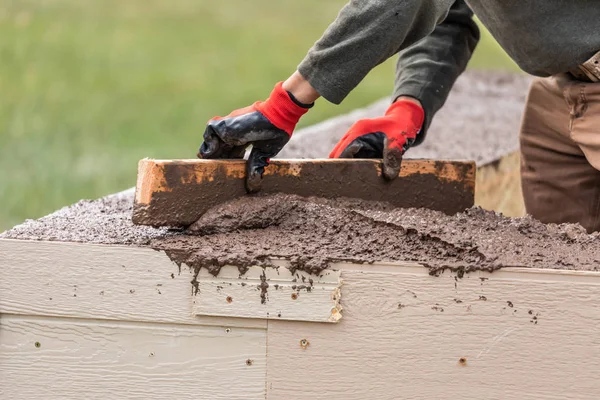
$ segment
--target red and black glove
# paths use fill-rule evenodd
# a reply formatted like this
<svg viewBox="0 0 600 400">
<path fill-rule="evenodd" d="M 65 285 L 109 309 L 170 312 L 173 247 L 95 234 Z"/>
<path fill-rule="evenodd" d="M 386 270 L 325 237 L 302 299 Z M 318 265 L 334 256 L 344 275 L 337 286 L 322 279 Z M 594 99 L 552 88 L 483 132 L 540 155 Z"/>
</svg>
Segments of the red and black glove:
<svg viewBox="0 0 600 400">
<path fill-rule="evenodd" d="M 204 133 L 204 140 L 198 152 L 198 157 L 204 159 L 238 159 L 243 158 L 247 147 L 252 144 L 252 149 L 247 162 L 246 187 L 249 192 L 259 191 L 264 168 L 269 164 L 271 158 L 278 154 L 289 140 L 300 118 L 311 108 L 313 104 L 305 105 L 297 101 L 290 93 L 283 89 L 283 82 L 279 82 L 275 87 L 266 101 L 259 101 L 248 107 L 234 111 L 225 117 L 215 117 L 208 122 Z"/>
<path fill-rule="evenodd" d="M 383 176 L 388 179 L 393 179 L 398 176 L 403 155 L 414 142 L 424 122 L 424 111 L 421 106 L 410 100 L 398 100 L 390 106 L 383 117 L 358 120 L 349 130 L 338 143 L 330 154 L 330 158 L 378 158 L 383 159 Z"/>
</svg>

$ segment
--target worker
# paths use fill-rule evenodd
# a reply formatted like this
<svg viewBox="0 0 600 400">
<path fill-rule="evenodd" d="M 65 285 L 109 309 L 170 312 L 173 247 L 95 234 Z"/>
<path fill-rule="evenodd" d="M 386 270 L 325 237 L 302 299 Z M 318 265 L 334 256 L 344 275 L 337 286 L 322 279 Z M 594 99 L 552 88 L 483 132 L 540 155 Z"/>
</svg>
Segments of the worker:
<svg viewBox="0 0 600 400">
<path fill-rule="evenodd" d="M 331 158 L 382 158 L 384 178 L 393 180 L 399 173 L 402 157 L 409 148 L 423 142 L 433 117 L 443 105 L 457 77 L 464 71 L 479 39 L 479 30 L 473 18 L 475 14 L 513 60 L 526 72 L 535 76 L 526 101 L 520 135 L 522 189 L 527 213 L 545 223 L 578 222 L 590 232 L 600 230 L 600 31 L 596 28 L 600 17 L 598 0 L 549 0 L 541 3 L 517 0 L 417 0 L 351 0 L 308 52 L 294 73 L 286 80 L 275 85 L 268 99 L 231 113 L 225 117 L 216 117 L 208 121 L 198 156 L 202 158 L 243 158 L 246 146 L 253 145 L 247 163 L 247 190 L 258 191 L 264 169 L 289 140 L 300 118 L 309 111 L 319 97 L 339 105 L 372 69 L 395 54 L 399 54 L 392 103 L 382 117 L 356 121 L 331 152 Z"/>
</svg>

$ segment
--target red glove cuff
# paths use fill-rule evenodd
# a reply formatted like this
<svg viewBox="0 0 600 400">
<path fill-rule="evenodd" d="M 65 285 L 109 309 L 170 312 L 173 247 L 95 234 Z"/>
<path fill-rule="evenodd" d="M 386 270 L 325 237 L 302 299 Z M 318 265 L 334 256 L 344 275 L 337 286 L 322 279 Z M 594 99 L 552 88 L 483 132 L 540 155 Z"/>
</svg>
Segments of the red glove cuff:
<svg viewBox="0 0 600 400">
<path fill-rule="evenodd" d="M 405 125 L 413 127 L 412 132 L 407 132 L 407 136 L 414 139 L 422 127 L 425 117 L 423 108 L 419 105 L 409 100 L 398 100 L 390 105 L 385 114 L 387 116 L 389 116 L 398 120 L 402 120 L 406 121 Z"/>
<path fill-rule="evenodd" d="M 260 112 L 274 125 L 278 128 L 283 130 L 291 136 L 300 118 L 309 111 L 309 108 L 301 107 L 292 100 L 286 90 L 283 89 L 283 82 L 278 82 L 268 98 L 265 102 L 259 102 L 255 104 L 256 109 Z"/>
</svg>

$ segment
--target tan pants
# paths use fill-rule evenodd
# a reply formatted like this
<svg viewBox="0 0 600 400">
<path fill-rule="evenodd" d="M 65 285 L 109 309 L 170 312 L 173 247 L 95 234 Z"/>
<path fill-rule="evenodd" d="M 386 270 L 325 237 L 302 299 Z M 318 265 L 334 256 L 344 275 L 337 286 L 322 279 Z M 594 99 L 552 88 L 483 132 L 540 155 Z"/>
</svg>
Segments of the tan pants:
<svg viewBox="0 0 600 400">
<path fill-rule="evenodd" d="M 539 220 L 546 223 L 578 222 L 590 232 L 600 231 L 600 83 L 590 83 L 578 81 L 569 74 L 563 74 L 552 77 L 534 80 L 528 96 L 522 123 L 520 140 L 522 160 L 521 168 L 522 186 L 527 213 Z"/>
</svg>

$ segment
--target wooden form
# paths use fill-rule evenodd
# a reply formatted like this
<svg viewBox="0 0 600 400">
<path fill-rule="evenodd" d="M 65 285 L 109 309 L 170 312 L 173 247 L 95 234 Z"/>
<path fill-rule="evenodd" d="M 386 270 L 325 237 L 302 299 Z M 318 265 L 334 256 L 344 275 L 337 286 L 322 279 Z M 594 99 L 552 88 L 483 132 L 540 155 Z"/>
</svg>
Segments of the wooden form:
<svg viewBox="0 0 600 400">
<path fill-rule="evenodd" d="M 265 171 L 261 193 L 282 193 L 330 198 L 347 197 L 368 200 L 386 201 L 398 207 L 424 207 L 452 214 L 470 207 L 474 204 L 475 176 L 475 163 L 466 161 L 404 160 L 399 178 L 392 181 L 385 180 L 381 175 L 380 160 L 323 159 L 319 160 L 274 160 Z M 245 171 L 245 160 L 159 160 L 143 159 L 139 163 L 133 218 L 133 222 L 140 225 L 163 226 L 189 226 L 209 209 L 224 202 L 246 195 L 244 183 Z"/>
<path fill-rule="evenodd" d="M 521 168 L 520 155 L 519 151 L 515 151 L 504 155 L 496 161 L 478 167 L 477 171 L 475 197 L 475 204 L 485 209 L 500 212 L 505 216 L 516 217 L 520 217 L 525 215 L 525 209 L 521 185 L 520 166 Z"/>
<path fill-rule="evenodd" d="M 600 349 L 597 332 L 600 327 L 600 272 L 508 268 L 491 273 L 475 272 L 463 275 L 447 271 L 439 276 L 430 276 L 426 268 L 413 263 L 336 264 L 322 277 L 304 275 L 306 286 L 292 288 L 291 277 L 301 282 L 303 276 L 293 277 L 282 260 L 278 268 L 252 269 L 244 276 L 227 267 L 218 277 L 199 273 L 199 292 L 191 283 L 195 274 L 184 265 L 180 268 L 163 253 L 148 248 L 0 239 L 0 394 L 1 398 L 90 399 L 121 398 L 176 399 L 426 399 L 449 398 L 474 399 L 595 399 L 600 391 L 597 372 L 600 367 Z M 264 303 L 259 286 L 263 275 L 269 285 Z M 333 308 L 342 316 L 333 320 L 326 315 Z"/>
</svg>

